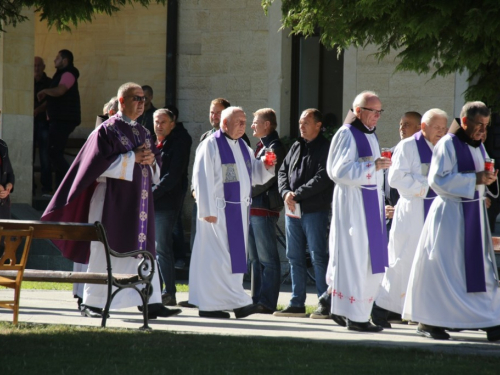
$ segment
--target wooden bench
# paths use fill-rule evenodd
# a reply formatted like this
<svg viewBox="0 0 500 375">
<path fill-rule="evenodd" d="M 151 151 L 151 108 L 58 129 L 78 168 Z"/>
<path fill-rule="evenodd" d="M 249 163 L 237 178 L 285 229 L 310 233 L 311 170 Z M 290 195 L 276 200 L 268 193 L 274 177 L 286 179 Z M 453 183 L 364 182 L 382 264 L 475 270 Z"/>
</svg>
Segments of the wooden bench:
<svg viewBox="0 0 500 375">
<path fill-rule="evenodd" d="M 152 289 L 151 285 L 155 267 L 155 259 L 148 251 L 140 250 L 124 253 L 118 253 L 110 248 L 108 242 L 105 230 L 100 221 L 93 224 L 11 220 L 0 220 L 0 227 L 5 230 L 34 228 L 33 239 L 63 240 L 72 241 L 97 241 L 102 243 L 104 247 L 107 267 L 107 273 L 96 273 L 25 269 L 23 277 L 24 281 L 40 281 L 62 283 L 86 283 L 107 285 L 107 300 L 103 310 L 101 326 L 105 327 L 111 303 L 116 294 L 125 289 L 135 289 L 139 294 L 143 303 L 143 315 L 144 323 L 141 329 L 149 329 L 148 322 L 148 302 Z M 111 256 L 118 258 L 136 257 L 142 258 L 138 266 L 137 274 L 133 275 L 119 274 L 112 274 Z M 15 271 L 0 271 L 0 276 L 15 278 Z M 117 288 L 113 293 L 113 286 Z"/>
</svg>

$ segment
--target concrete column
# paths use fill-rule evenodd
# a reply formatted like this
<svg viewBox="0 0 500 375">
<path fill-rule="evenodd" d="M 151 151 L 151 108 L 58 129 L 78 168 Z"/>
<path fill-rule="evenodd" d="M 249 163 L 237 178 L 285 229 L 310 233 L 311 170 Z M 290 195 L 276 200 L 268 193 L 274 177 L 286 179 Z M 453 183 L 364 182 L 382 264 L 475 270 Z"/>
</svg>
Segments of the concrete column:
<svg viewBox="0 0 500 375">
<path fill-rule="evenodd" d="M 8 144 L 10 157 L 16 179 L 14 192 L 11 196 L 12 201 L 16 203 L 26 203 L 31 204 L 32 194 L 32 153 L 33 137 L 34 75 L 34 11 L 26 10 L 22 13 L 30 19 L 15 26 L 6 27 L 6 32 L 0 35 L 0 107 L 2 111 L 0 125 L 0 136 Z"/>
<path fill-rule="evenodd" d="M 280 30 L 281 24 L 281 0 L 278 0 L 270 7 L 268 15 L 269 34 L 268 43 L 268 99 L 269 107 L 276 111 L 278 123 L 278 128 L 277 130 L 281 137 L 289 135 L 290 123 L 290 106 L 291 84 L 291 38 L 288 30 Z"/>
</svg>

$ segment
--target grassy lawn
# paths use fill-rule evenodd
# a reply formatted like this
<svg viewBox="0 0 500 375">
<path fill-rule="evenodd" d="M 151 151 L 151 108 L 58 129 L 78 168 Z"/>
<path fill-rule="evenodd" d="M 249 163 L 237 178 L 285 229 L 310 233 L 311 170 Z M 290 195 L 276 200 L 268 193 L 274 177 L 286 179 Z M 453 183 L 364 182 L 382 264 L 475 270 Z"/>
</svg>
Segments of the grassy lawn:
<svg viewBox="0 0 500 375">
<path fill-rule="evenodd" d="M 60 283 L 40 282 L 36 282 L 22 281 L 22 289 L 29 290 L 66 290 L 70 291 L 73 290 L 73 284 L 69 283 Z M 177 292 L 188 292 L 190 287 L 186 284 L 176 284 Z M 5 289 L 5 287 L 0 286 L 0 289 Z"/>
<path fill-rule="evenodd" d="M 0 321 L 0 361 L 2 374 L 178 374 L 328 374 L 459 374 L 479 373 L 484 374 L 498 374 L 498 358 L 489 356 L 455 355 L 415 350 L 335 344 L 311 341 L 205 335 L 176 334 L 162 331 L 142 332 L 135 330 L 88 328 L 69 326 L 36 325 L 23 323 L 16 327 Z"/>
</svg>

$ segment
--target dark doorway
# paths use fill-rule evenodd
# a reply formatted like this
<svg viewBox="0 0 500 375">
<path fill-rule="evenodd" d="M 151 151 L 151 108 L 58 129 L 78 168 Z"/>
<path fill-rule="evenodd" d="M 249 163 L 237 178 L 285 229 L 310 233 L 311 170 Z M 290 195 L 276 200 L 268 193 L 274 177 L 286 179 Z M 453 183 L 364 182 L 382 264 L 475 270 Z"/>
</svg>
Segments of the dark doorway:
<svg viewBox="0 0 500 375">
<path fill-rule="evenodd" d="M 343 74 L 344 56 L 343 52 L 337 59 L 337 50 L 328 50 L 319 42 L 319 35 L 306 38 L 301 36 L 294 36 L 292 42 L 292 79 L 290 137 L 295 138 L 299 136 L 298 123 L 301 112 L 308 108 L 318 108 L 323 114 L 325 127 L 339 127 L 343 119 L 342 109 L 343 103 Z"/>
</svg>

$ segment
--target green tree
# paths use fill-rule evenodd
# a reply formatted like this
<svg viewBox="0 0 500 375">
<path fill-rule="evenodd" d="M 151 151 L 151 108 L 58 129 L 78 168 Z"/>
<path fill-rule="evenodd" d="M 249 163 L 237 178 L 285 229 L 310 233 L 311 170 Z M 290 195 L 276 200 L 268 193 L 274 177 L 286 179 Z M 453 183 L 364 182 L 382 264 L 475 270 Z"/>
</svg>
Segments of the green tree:
<svg viewBox="0 0 500 375">
<path fill-rule="evenodd" d="M 376 58 L 380 61 L 392 51 L 397 51 L 398 61 L 396 71 L 413 71 L 419 74 L 432 72 L 432 78 L 466 70 L 469 72 L 469 88 L 465 94 L 467 100 L 482 100 L 496 110 L 500 110 L 500 1 L 496 0 L 282 0 L 282 25 L 293 33 L 308 36 L 319 33 L 322 43 L 328 48 L 335 48 L 339 51 L 353 45 L 361 48 L 371 43 L 377 47 Z M 275 0 L 262 0 L 262 6 L 266 12 Z"/>
<path fill-rule="evenodd" d="M 4 26 L 9 25 L 16 26 L 17 23 L 25 21 L 27 18 L 20 13 L 24 7 L 31 7 L 40 13 L 40 20 L 46 20 L 50 28 L 54 26 L 59 30 L 70 30 L 71 25 L 76 26 L 82 22 L 91 22 L 95 14 L 104 13 L 110 15 L 120 10 L 120 8 L 128 4 L 138 4 L 145 7 L 152 3 L 156 3 L 165 4 L 165 0 L 0 0 L 0 31 L 4 31 Z"/>
</svg>

